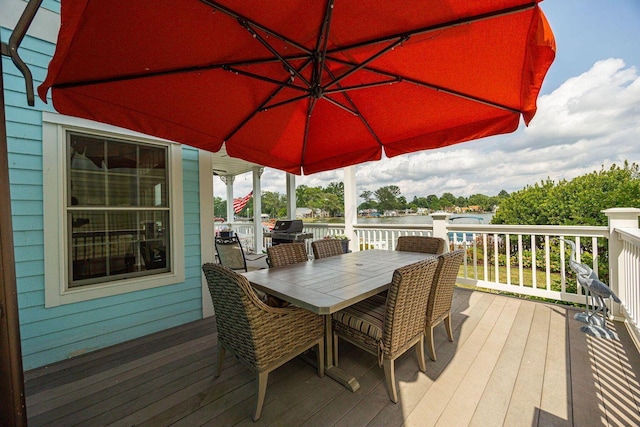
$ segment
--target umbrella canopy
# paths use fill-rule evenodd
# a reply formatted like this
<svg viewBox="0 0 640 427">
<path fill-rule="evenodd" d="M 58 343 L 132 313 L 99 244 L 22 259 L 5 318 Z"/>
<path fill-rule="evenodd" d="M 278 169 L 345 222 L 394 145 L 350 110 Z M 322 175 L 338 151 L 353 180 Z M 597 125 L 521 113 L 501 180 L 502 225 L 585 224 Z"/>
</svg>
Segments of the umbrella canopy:
<svg viewBox="0 0 640 427">
<path fill-rule="evenodd" d="M 224 145 L 229 155 L 296 174 L 317 172 L 380 159 L 383 151 L 389 157 L 517 130 L 521 115 L 527 124 L 536 112 L 536 99 L 544 77 L 555 56 L 555 42 L 550 28 L 536 1 L 512 0 L 471 1 L 467 0 L 328 1 L 290 0 L 285 2 L 230 0 L 157 0 L 153 1 L 63 0 L 61 15 L 62 23 L 56 51 L 39 93 L 43 101 L 51 88 L 54 106 L 58 112 L 120 126 L 215 152 Z"/>
</svg>

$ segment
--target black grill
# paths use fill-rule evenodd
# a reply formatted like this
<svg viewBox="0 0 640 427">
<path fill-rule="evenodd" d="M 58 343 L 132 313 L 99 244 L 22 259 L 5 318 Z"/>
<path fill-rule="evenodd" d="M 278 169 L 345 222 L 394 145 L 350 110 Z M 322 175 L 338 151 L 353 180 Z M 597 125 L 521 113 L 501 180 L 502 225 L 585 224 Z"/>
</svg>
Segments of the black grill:
<svg viewBox="0 0 640 427">
<path fill-rule="evenodd" d="M 313 233 L 303 233 L 303 224 L 302 220 L 288 220 L 286 221 L 277 221 L 272 231 L 264 234 L 265 237 L 271 237 L 273 246 L 285 243 L 300 242 L 313 237 Z"/>
</svg>

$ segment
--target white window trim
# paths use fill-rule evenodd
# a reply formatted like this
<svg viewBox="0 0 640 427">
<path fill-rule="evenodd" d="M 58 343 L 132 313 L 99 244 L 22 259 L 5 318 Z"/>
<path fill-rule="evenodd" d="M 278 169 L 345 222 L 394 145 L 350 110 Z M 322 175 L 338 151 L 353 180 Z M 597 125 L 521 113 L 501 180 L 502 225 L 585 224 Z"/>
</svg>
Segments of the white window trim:
<svg viewBox="0 0 640 427">
<path fill-rule="evenodd" d="M 43 111 L 43 199 L 45 278 L 45 307 L 51 307 L 185 282 L 184 247 L 182 148 L 180 144 L 97 122 Z M 64 202 L 67 198 L 66 173 L 66 131 L 74 131 L 94 135 L 160 145 L 168 148 L 170 181 L 169 185 L 171 237 L 171 272 L 120 280 L 73 288 L 68 287 L 69 270 L 67 259 L 67 223 Z"/>
</svg>

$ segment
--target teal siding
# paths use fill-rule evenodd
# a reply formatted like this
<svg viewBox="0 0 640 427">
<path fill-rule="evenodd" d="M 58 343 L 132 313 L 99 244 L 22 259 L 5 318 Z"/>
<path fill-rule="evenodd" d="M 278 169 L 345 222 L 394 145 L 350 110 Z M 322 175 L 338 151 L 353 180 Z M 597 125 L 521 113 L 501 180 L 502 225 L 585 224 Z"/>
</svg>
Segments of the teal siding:
<svg viewBox="0 0 640 427">
<path fill-rule="evenodd" d="M 24 80 L 11 61 L 3 57 L 9 164 L 12 215 L 24 370 L 31 369 L 201 318 L 200 225 L 199 211 L 198 150 L 183 147 L 183 183 L 185 246 L 185 282 L 178 284 L 50 308 L 44 308 L 44 258 L 42 144 L 42 111 L 52 111 L 51 105 L 36 99 L 36 107 L 29 107 L 26 101 Z M 53 44 L 27 36 L 22 43 L 20 53 L 31 69 L 37 87 L 46 75 L 46 68 L 54 50 Z M 59 12 L 59 1 L 45 0 L 42 7 Z M 2 40 L 8 40 L 9 32 L 2 27 Z"/>
</svg>

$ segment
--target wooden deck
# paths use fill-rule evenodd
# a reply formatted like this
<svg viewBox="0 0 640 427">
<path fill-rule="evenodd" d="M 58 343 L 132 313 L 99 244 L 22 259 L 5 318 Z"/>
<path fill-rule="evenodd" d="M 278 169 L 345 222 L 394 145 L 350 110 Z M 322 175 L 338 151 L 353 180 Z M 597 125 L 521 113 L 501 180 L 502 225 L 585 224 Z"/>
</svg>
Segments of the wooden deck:
<svg viewBox="0 0 640 427">
<path fill-rule="evenodd" d="M 355 393 L 349 392 L 327 376 L 319 379 L 313 367 L 297 358 L 271 373 L 261 419 L 256 424 L 250 420 L 255 404 L 255 379 L 232 355 L 225 362 L 225 368 L 220 378 L 213 378 L 216 349 L 215 321 L 211 318 L 196 322 L 25 373 L 29 425 L 34 426 L 108 425 L 183 426 L 205 425 L 216 426 L 242 425 L 325 426 L 393 426 L 466 425 L 549 426 L 640 425 L 640 356 L 621 323 L 610 324 L 620 338 L 613 340 L 591 337 L 579 331 L 581 324 L 573 320 L 574 310 L 561 306 L 458 289 L 454 298 L 454 343 L 447 342 L 443 326 L 436 328 L 437 362 L 427 360 L 427 374 L 419 372 L 413 351 L 399 359 L 396 368 L 400 402 L 394 405 L 387 397 L 382 369 L 377 366 L 376 358 L 344 343 L 340 344 L 340 366 L 357 376 L 362 387 Z"/>
</svg>

